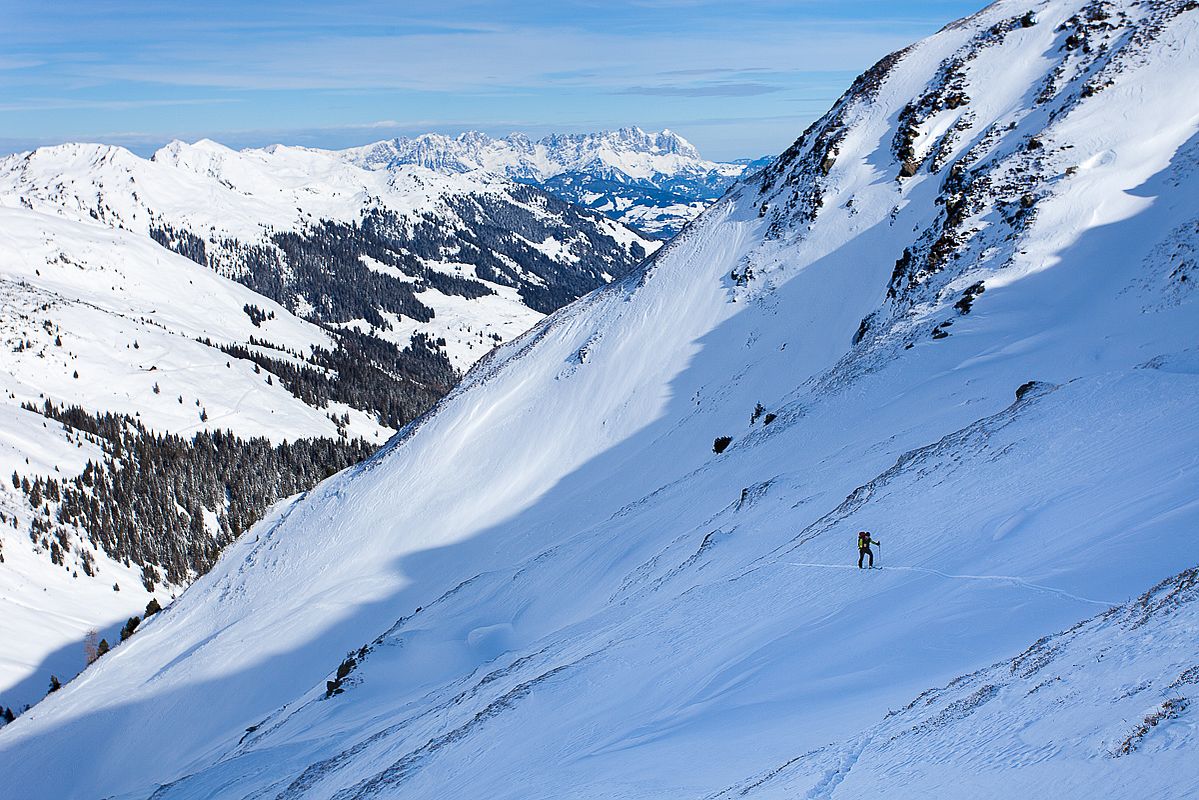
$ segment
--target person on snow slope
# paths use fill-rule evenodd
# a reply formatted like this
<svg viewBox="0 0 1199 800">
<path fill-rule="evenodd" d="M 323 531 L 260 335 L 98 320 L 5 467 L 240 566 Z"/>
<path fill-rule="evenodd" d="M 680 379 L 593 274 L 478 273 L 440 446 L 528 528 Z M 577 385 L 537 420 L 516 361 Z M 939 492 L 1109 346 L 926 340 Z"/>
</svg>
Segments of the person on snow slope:
<svg viewBox="0 0 1199 800">
<path fill-rule="evenodd" d="M 869 559 L 869 567 L 873 569 L 874 563 L 874 555 L 870 547 L 871 544 L 882 545 L 880 541 L 872 539 L 870 532 L 866 531 L 860 531 L 858 535 L 858 544 L 859 552 L 858 567 L 863 569 L 863 561 L 868 555 Z"/>
</svg>

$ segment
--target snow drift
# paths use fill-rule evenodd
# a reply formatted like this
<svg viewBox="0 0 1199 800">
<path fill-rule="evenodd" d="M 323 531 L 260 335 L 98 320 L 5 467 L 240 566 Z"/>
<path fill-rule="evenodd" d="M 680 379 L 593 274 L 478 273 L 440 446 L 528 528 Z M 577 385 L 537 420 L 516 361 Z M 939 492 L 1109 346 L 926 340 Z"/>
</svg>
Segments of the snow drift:
<svg viewBox="0 0 1199 800">
<path fill-rule="evenodd" d="M 366 463 L 326 482 L 246 535 L 180 600 L 71 684 L 0 732 L 0 764 L 8 784 L 29 798 L 710 797 L 950 796 L 1179 797 L 1199 790 L 1193 696 L 1199 655 L 1194 584 L 1199 386 L 1194 286 L 1199 235 L 1199 14 L 1193 2 L 1000 2 L 877 64 L 769 170 L 734 190 L 636 274 L 567 307 L 474 367 L 460 388 Z M 881 570 L 857 571 L 853 541 L 862 528 L 882 541 Z"/>
</svg>

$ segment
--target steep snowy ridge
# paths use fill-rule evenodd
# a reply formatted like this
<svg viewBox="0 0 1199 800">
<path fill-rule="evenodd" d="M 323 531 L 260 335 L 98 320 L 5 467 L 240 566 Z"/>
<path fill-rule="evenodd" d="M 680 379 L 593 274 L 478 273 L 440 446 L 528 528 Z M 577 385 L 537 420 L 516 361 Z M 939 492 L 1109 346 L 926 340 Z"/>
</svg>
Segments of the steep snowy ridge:
<svg viewBox="0 0 1199 800">
<path fill-rule="evenodd" d="M 549 135 L 535 142 L 519 132 L 497 140 L 474 130 L 455 137 L 433 134 L 384 141 L 345 151 L 350 160 L 373 169 L 389 170 L 409 165 L 420 165 L 444 174 L 497 175 L 536 185 L 561 198 L 598 211 L 650 235 L 670 238 L 719 196 L 743 173 L 757 171 L 766 161 L 729 163 L 704 160 L 693 145 L 671 130 L 652 133 L 631 127 L 602 133 Z"/>
<path fill-rule="evenodd" d="M 459 387 L 370 460 L 325 482 L 242 537 L 210 572 L 130 640 L 0 733 L 0 770 L 28 798 L 635 797 L 1115 797 L 1174 798 L 1199 792 L 1194 695 L 1198 499 L 1199 397 L 1196 237 L 1199 218 L 1199 7 L 1189 0 L 1000 2 L 870 69 L 772 168 L 733 189 L 637 272 L 566 307 L 476 364 Z M 855 531 L 880 538 L 879 570 L 856 569 Z M 80 754 L 69 774 L 50 768 L 61 753 Z"/>
</svg>

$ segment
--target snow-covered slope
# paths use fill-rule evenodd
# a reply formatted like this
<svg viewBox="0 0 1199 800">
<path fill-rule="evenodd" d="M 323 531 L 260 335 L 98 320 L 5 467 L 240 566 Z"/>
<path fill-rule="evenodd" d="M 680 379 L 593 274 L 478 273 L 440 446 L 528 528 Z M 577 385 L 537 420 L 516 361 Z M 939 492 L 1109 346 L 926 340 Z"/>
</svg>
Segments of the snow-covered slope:
<svg viewBox="0 0 1199 800">
<path fill-rule="evenodd" d="M 174 141 L 146 161 L 119 147 L 83 144 L 49 147 L 0 160 L 0 203 L 136 231 L 264 294 L 300 314 L 336 324 L 354 324 L 404 348 L 415 332 L 437 342 L 460 370 L 495 345 L 524 331 L 541 316 L 631 268 L 657 245 L 597 213 L 582 211 L 531 188 L 495 178 L 441 175 L 417 166 L 378 172 L 356 166 L 335 152 L 277 145 L 238 152 L 204 139 L 192 145 Z M 470 313 L 463 313 L 462 301 L 470 301 Z"/>
<path fill-rule="evenodd" d="M 214 379 L 230 357 L 199 340 L 207 338 L 219 342 L 248 342 L 252 337 L 282 349 L 301 351 L 332 345 L 330 334 L 248 289 L 154 243 L 147 238 L 25 210 L 0 208 L 0 278 L 4 295 L 4 394 L 37 404 L 43 398 L 142 417 L 150 428 L 180 432 L 226 426 L 244 435 L 275 438 L 337 433 L 331 421 L 248 368 Z M 353 415 L 352 430 L 374 437 L 382 428 L 360 412 Z M 270 316 L 256 325 L 242 307 L 257 304 Z M 209 422 L 198 420 L 194 399 L 209 410 Z M 188 402 L 182 405 L 175 399 L 182 393 Z"/>
<path fill-rule="evenodd" d="M 861 733 L 787 760 L 715 794 L 714 798 L 792 798 L 813 791 L 849 797 L 953 797 L 1008 798 L 1016 796 L 1113 797 L 1191 797 L 1199 788 L 1195 773 L 1194 704 L 1199 702 L 1199 664 L 1195 641 L 1199 577 L 1193 567 L 1166 579 L 1142 596 L 1065 630 L 1040 638 L 1020 654 L 923 693 Z"/>
<path fill-rule="evenodd" d="M 1193 600 L 1199 514 L 1199 316 L 1194 293 L 1199 212 L 1199 10 L 1190 2 L 1001 2 L 876 65 L 767 172 L 733 190 L 654 258 L 645 270 L 567 307 L 477 365 L 453 394 L 371 460 L 327 481 L 244 536 L 180 600 L 73 682 L 0 732 L 0 770 L 28 798 L 713 797 L 1006 797 L 1031 790 L 1066 797 L 1184 797 L 1199 791 L 1194 694 L 1199 608 Z M 880 570 L 856 570 L 855 532 L 867 528 L 881 541 Z M 63 753 L 75 754 L 71 771 L 51 769 Z"/>
<path fill-rule="evenodd" d="M 553 309 L 625 272 L 656 245 L 597 213 L 580 211 L 539 191 L 502 180 L 442 176 L 417 166 L 380 173 L 354 166 L 336 153 L 279 146 L 241 153 L 205 140 L 192 145 L 174 142 L 146 161 L 117 146 L 69 144 L 0 159 L 0 330 L 5 338 L 0 502 L 7 558 L 0 574 L 0 705 L 21 706 L 42 697 L 51 674 L 72 677 L 83 665 L 83 635 L 93 626 L 109 632 L 147 603 L 140 576 L 115 593 L 110 575 L 137 574 L 145 557 L 166 570 L 169 593 L 212 559 L 208 552 L 183 556 L 164 544 L 178 536 L 142 515 L 117 539 L 143 538 L 147 544 L 127 550 L 99 534 L 107 513 L 89 507 L 70 532 L 54 527 L 63 508 L 58 500 L 36 509 L 29 500 L 44 493 L 36 478 L 69 483 L 106 454 L 99 444 L 65 431 L 58 411 L 44 416 L 21 407 L 78 406 L 92 414 L 119 414 L 155 433 L 189 437 L 197 431 L 231 431 L 243 440 L 261 436 L 277 445 L 320 436 L 378 444 L 444 394 L 462 372 L 496 344 L 519 335 Z M 221 504 L 209 502 L 207 528 L 219 544 L 242 528 L 217 525 Z M 162 513 L 171 517 L 173 505 L 195 512 L 197 484 L 186 482 Z M 318 467 L 320 476 L 347 463 L 339 457 Z M 283 460 L 312 461 L 293 450 Z M 54 588 L 65 570 L 70 589 Z M 80 559 L 102 558 L 97 571 Z"/>
<path fill-rule="evenodd" d="M 345 151 L 350 161 L 375 169 L 390 170 L 408 165 L 420 165 L 444 174 L 497 175 L 536 185 L 561 198 L 601 212 L 651 236 L 669 238 L 721 195 L 743 172 L 759 170 L 766 162 L 715 162 L 703 159 L 695 147 L 672 130 L 648 133 L 635 126 L 601 133 L 551 135 L 535 141 L 518 132 L 497 140 L 474 130 L 454 137 L 434 134 L 388 140 Z"/>
</svg>

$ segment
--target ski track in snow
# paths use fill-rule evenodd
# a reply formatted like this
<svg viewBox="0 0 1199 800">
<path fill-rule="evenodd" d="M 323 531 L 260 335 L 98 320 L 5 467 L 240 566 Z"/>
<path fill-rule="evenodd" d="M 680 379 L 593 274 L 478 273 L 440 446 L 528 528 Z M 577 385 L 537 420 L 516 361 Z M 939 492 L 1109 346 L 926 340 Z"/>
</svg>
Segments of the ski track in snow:
<svg viewBox="0 0 1199 800">
<path fill-rule="evenodd" d="M 1108 607 L 1117 606 L 1119 602 L 1092 599 L 1073 594 L 1060 589 L 1035 583 L 1017 576 L 953 574 L 930 568 L 896 565 L 880 565 L 871 569 L 887 571 L 892 570 L 914 572 L 935 575 L 946 579 L 994 581 L 1013 584 L 1032 590 L 1054 594 L 1071 600 Z M 853 564 L 831 564 L 796 562 L 781 562 L 789 566 L 806 568 L 849 569 L 867 572 Z"/>
<path fill-rule="evenodd" d="M 867 735 L 846 748 L 837 767 L 827 772 L 824 778 L 805 795 L 806 800 L 831 800 L 837 788 L 843 783 L 859 760 L 871 741 L 871 736 Z"/>
</svg>

